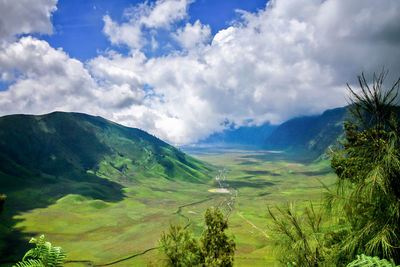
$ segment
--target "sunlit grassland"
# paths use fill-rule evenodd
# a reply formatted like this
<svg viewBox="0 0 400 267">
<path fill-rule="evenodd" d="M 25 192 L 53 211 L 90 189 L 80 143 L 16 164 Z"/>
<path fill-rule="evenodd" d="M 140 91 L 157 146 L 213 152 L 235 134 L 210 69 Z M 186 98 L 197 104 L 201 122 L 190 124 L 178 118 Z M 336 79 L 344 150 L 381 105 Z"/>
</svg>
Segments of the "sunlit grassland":
<svg viewBox="0 0 400 267">
<path fill-rule="evenodd" d="M 67 251 L 69 260 L 89 260 L 97 264 L 105 264 L 140 253 L 150 248 L 157 247 L 160 234 L 168 229 L 170 223 L 186 225 L 190 221 L 190 228 L 199 236 L 203 228 L 203 214 L 207 207 L 216 206 L 227 198 L 231 198 L 230 194 L 213 193 L 208 190 L 220 187 L 214 180 L 207 183 L 193 183 L 169 180 L 164 178 L 150 177 L 147 179 L 125 184 L 124 192 L 126 197 L 121 201 L 112 203 L 75 195 L 68 195 L 60 199 L 54 204 L 42 209 L 35 209 L 17 216 L 21 220 L 17 225 L 23 232 L 38 235 L 42 233 L 54 244 L 62 247 Z M 307 164 L 285 160 L 284 154 L 259 151 L 231 150 L 217 150 L 195 155 L 200 159 L 227 170 L 225 183 L 228 189 L 238 191 L 233 210 L 229 218 L 229 233 L 234 234 L 237 247 L 235 261 L 237 266 L 275 266 L 276 262 L 269 236 L 269 226 L 271 221 L 267 213 L 267 206 L 281 205 L 293 200 L 300 211 L 310 199 L 320 204 L 323 190 L 319 179 L 328 185 L 335 180 L 335 175 L 331 173 L 328 160 Z M 157 265 L 163 257 L 156 249 L 144 254 L 110 266 L 145 266 L 149 263 Z M 71 263 L 66 266 L 84 266 L 84 263 Z M 221 206 L 224 211 L 228 210 L 226 206 Z"/>
<path fill-rule="evenodd" d="M 238 192 L 234 210 L 229 219 L 230 230 L 236 236 L 237 248 L 235 259 L 237 266 L 278 266 L 274 254 L 274 248 L 269 237 L 270 233 L 271 220 L 267 211 L 267 206 L 283 205 L 293 201 L 300 212 L 307 206 L 310 200 L 316 205 L 320 204 L 323 197 L 323 191 L 321 181 L 328 185 L 333 183 L 336 178 L 330 169 L 330 161 L 320 161 L 309 164 L 285 160 L 284 154 L 257 151 L 231 151 L 220 154 L 219 153 L 198 156 L 203 160 L 226 167 L 230 170 L 228 176 L 228 184 L 236 188 Z"/>
</svg>

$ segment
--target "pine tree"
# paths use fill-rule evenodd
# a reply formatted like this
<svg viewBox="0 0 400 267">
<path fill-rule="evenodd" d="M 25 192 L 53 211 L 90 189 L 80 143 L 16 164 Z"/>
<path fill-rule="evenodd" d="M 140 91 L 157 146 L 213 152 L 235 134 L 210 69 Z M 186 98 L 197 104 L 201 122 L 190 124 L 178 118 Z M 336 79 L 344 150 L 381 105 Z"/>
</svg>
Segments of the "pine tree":
<svg viewBox="0 0 400 267">
<path fill-rule="evenodd" d="M 339 244 L 342 254 L 353 258 L 358 254 L 364 253 L 371 256 L 392 259 L 396 262 L 400 262 L 400 133 L 397 123 L 396 114 L 398 109 L 397 102 L 400 78 L 386 91 L 383 86 L 387 72 L 383 71 L 379 76 L 374 75 L 372 83 L 368 83 L 364 75 L 358 76 L 361 92 L 356 92 L 349 87 L 352 102 L 351 111 L 356 122 L 349 122 L 345 123 L 346 139 L 343 145 L 344 149 L 340 150 L 333 154 L 331 165 L 338 176 L 336 192 L 330 194 L 330 202 L 335 201 L 344 212 L 344 216 L 350 227 L 349 235 Z"/>
<path fill-rule="evenodd" d="M 308 267 L 323 266 L 326 260 L 326 251 L 324 241 L 324 234 L 321 227 L 322 221 L 322 210 L 315 210 L 312 203 L 304 210 L 304 214 L 300 215 L 296 210 L 294 204 L 292 203 L 284 208 L 276 207 L 276 212 L 273 212 L 271 208 L 268 208 L 269 213 L 273 221 L 273 225 L 271 233 L 272 240 L 277 247 L 277 256 L 280 262 L 289 266 L 303 266 Z"/>
</svg>

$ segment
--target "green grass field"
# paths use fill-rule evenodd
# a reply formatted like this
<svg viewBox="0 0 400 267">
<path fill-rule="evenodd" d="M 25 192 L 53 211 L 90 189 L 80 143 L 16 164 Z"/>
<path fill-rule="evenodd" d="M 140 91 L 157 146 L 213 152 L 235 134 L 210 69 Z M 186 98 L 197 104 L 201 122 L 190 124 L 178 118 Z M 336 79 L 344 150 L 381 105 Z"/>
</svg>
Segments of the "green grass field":
<svg viewBox="0 0 400 267">
<path fill-rule="evenodd" d="M 144 266 L 148 264 L 159 265 L 163 256 L 155 249 L 142 253 L 158 246 L 158 240 L 163 230 L 167 230 L 170 223 L 184 225 L 190 223 L 190 228 L 199 236 L 203 228 L 203 214 L 207 207 L 220 205 L 222 210 L 227 214 L 230 210 L 226 204 L 237 193 L 229 219 L 229 233 L 234 235 L 237 246 L 235 260 L 236 266 L 277 266 L 272 245 L 270 241 L 268 226 L 271 221 L 267 213 L 267 207 L 294 201 L 299 208 L 303 208 L 310 199 L 320 203 L 323 190 L 318 178 L 328 185 L 335 180 L 335 176 L 330 170 L 328 161 L 306 164 L 285 160 L 284 154 L 261 151 L 251 151 L 230 149 L 194 153 L 197 158 L 209 162 L 222 170 L 226 169 L 226 180 L 222 183 L 231 193 L 218 193 L 219 184 L 214 180 L 207 183 L 194 183 L 168 180 L 164 178 L 150 177 L 144 181 L 128 183 L 124 189 L 125 196 L 121 201 L 107 202 L 72 194 L 65 196 L 46 208 L 30 210 L 15 217 L 18 222 L 15 227 L 27 235 L 37 236 L 43 233 L 54 245 L 63 247 L 67 252 L 69 261 L 91 261 L 97 266 L 123 260 L 109 266 Z M 89 266 L 89 262 L 71 262 L 65 266 Z"/>
</svg>

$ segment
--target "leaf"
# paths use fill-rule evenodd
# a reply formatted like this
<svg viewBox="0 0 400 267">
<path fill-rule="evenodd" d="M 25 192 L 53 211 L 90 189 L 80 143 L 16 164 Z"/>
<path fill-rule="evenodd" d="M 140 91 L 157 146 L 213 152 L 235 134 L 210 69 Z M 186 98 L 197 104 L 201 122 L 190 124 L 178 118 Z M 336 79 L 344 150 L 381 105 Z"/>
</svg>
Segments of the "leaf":
<svg viewBox="0 0 400 267">
<path fill-rule="evenodd" d="M 357 259 L 347 265 L 347 267 L 396 267 L 396 265 L 392 262 L 390 262 L 385 259 L 380 259 L 377 257 L 375 257 L 367 256 L 363 254 L 361 255 L 357 255 Z"/>
</svg>

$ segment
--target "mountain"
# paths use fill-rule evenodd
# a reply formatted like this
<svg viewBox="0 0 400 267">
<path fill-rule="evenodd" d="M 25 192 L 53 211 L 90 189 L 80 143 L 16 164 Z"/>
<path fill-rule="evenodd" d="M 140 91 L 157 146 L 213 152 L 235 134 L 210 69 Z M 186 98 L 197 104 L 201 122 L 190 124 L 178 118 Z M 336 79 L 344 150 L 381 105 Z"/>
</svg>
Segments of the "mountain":
<svg viewBox="0 0 400 267">
<path fill-rule="evenodd" d="M 270 136 L 265 139 L 263 146 L 265 149 L 274 150 L 283 150 L 297 156 L 301 156 L 305 158 L 312 159 L 316 158 L 325 152 L 329 146 L 337 143 L 337 140 L 344 138 L 344 122 L 350 119 L 346 106 L 325 111 L 323 114 L 314 116 L 308 116 L 296 118 L 286 121 L 274 130 Z"/>
<path fill-rule="evenodd" d="M 125 183 L 141 183 L 150 178 L 200 182 L 210 179 L 213 167 L 187 155 L 176 148 L 141 130 L 122 126 L 102 118 L 78 113 L 55 112 L 50 114 L 40 116 L 26 115 L 13 115 L 0 117 L 0 193 L 13 194 L 26 194 L 33 202 L 25 202 L 20 198 L 8 197 L 7 204 L 14 203 L 13 207 L 25 209 L 47 204 L 68 193 L 75 193 L 105 200 L 117 200 L 123 197 L 121 189 Z"/>
<path fill-rule="evenodd" d="M 22 115 L 5 116 L 0 118 L 0 170 L 2 174 L 20 176 L 15 171 L 27 174 L 60 176 L 77 171 L 96 175 L 117 182 L 124 181 L 145 179 L 149 177 L 157 177 L 169 179 L 177 179 L 191 181 L 200 181 L 207 178 L 210 166 L 187 155 L 157 138 L 139 129 L 125 127 L 101 118 L 79 113 L 71 113 L 55 112 L 50 114 L 40 116 Z M 121 177 L 115 177 L 116 173 Z"/>
<path fill-rule="evenodd" d="M 244 127 L 240 127 L 236 129 L 228 129 L 219 133 L 215 133 L 207 138 L 197 143 L 197 145 L 213 145 L 238 147 L 239 146 L 250 146 L 263 149 L 285 151 L 285 156 L 294 157 L 297 159 L 312 160 L 320 156 L 327 150 L 330 145 L 334 145 L 338 143 L 337 141 L 344 138 L 344 122 L 350 119 L 347 111 L 347 107 L 341 107 L 339 108 L 331 109 L 324 112 L 320 115 L 299 117 L 287 121 L 277 126 L 266 123 L 260 126 Z"/>
<path fill-rule="evenodd" d="M 187 155 L 178 149 L 139 129 L 125 127 L 102 118 L 78 113 L 55 112 L 50 114 L 40 116 L 26 115 L 13 115 L 0 117 L 0 194 L 8 195 L 0 217 L 0 255 L 14 255 L 16 251 L 26 251 L 26 240 L 33 234 L 25 233 L 15 228 L 19 220 L 16 216 L 21 212 L 46 207 L 53 204 L 58 200 L 70 194 L 79 195 L 87 199 L 110 202 L 119 202 L 131 193 L 129 188 L 133 188 L 137 185 L 149 183 L 153 185 L 167 181 L 182 181 L 201 183 L 213 178 L 214 167 Z"/>
<path fill-rule="evenodd" d="M 264 141 L 273 131 L 277 127 L 267 123 L 260 126 L 243 126 L 243 127 L 227 129 L 221 132 L 213 134 L 198 143 L 200 145 L 210 145 L 231 146 L 235 146 L 239 145 L 250 146 L 261 147 Z"/>
</svg>

